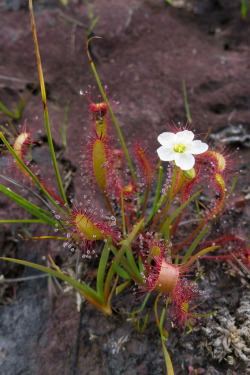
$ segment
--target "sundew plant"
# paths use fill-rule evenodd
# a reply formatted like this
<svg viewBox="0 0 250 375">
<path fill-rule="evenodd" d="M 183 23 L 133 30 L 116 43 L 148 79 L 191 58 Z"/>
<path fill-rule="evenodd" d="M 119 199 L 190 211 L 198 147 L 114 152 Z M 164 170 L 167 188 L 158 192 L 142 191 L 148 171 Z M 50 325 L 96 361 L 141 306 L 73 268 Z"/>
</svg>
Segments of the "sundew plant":
<svg viewBox="0 0 250 375">
<path fill-rule="evenodd" d="M 128 288 L 142 301 L 142 311 L 150 295 L 155 298 L 154 308 L 155 320 L 158 327 L 168 375 L 175 374 L 167 348 L 168 333 L 165 327 L 166 318 L 170 319 L 173 327 L 189 334 L 193 326 L 216 312 L 204 311 L 201 304 L 207 299 L 206 292 L 200 289 L 198 284 L 200 276 L 195 273 L 195 264 L 198 259 L 239 259 L 243 263 L 248 263 L 246 243 L 237 235 L 222 233 L 211 236 L 211 226 L 222 218 L 235 182 L 231 177 L 231 153 L 215 149 L 207 144 L 201 136 L 197 137 L 188 124 L 183 127 L 173 124 L 158 136 L 159 147 L 152 156 L 143 143 L 135 141 L 132 148 L 128 149 L 119 127 L 88 50 L 88 40 L 87 51 L 100 94 L 91 91 L 87 92 L 91 125 L 81 144 L 81 168 L 83 179 L 94 192 L 102 195 L 107 209 L 102 211 L 94 205 L 91 195 L 79 197 L 81 203 L 66 196 L 56 160 L 50 129 L 46 95 L 33 12 L 32 0 L 29 0 L 32 28 L 38 65 L 47 137 L 59 192 L 57 193 L 46 185 L 30 164 L 30 151 L 37 141 L 33 139 L 33 135 L 27 120 L 19 134 L 12 134 L 7 130 L 0 133 L 3 144 L 2 152 L 3 156 L 12 158 L 13 166 L 18 172 L 15 180 L 5 177 L 9 181 L 21 186 L 16 180 L 20 177 L 41 201 L 41 206 L 32 203 L 8 187 L 0 184 L 0 191 L 33 216 L 26 220 L 2 220 L 2 222 L 44 223 L 51 226 L 56 233 L 51 236 L 45 236 L 41 225 L 41 237 L 31 237 L 26 240 L 61 240 L 70 253 L 79 252 L 82 256 L 82 260 L 98 258 L 98 270 L 95 282 L 90 285 L 84 282 L 80 282 L 62 272 L 51 259 L 51 268 L 20 260 L 1 257 L 1 259 L 32 267 L 65 281 L 78 291 L 90 303 L 105 314 L 112 315 L 112 297 Z M 195 225 L 193 230 L 187 229 L 185 237 L 179 228 L 185 224 L 182 218 L 188 210 Z M 212 203 L 207 207 L 199 202 L 199 196 L 207 190 L 212 197 Z M 134 309 L 131 313 L 133 322 L 139 332 L 143 332 L 146 327 L 146 319 L 144 326 L 140 327 Z M 223 250 L 228 242 L 234 243 L 234 250 L 230 252 Z M 114 139 L 115 133 L 120 143 Z M 103 250 L 96 252 L 97 246 Z"/>
</svg>

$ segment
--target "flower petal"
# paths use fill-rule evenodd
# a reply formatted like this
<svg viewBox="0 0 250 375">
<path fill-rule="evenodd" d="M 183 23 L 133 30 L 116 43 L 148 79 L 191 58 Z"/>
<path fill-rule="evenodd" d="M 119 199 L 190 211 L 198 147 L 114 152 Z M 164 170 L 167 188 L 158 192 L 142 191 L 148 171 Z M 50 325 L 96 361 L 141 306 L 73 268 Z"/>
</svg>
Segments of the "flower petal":
<svg viewBox="0 0 250 375">
<path fill-rule="evenodd" d="M 207 144 L 200 141 L 200 140 L 196 140 L 192 142 L 188 149 L 188 151 L 192 153 L 193 154 L 200 154 L 208 150 L 208 146 Z"/>
<path fill-rule="evenodd" d="M 178 143 L 182 143 L 186 145 L 187 144 L 192 142 L 194 138 L 194 133 L 192 131 L 188 130 L 183 130 L 185 131 L 178 132 L 176 135 Z"/>
<path fill-rule="evenodd" d="M 176 154 L 173 149 L 167 148 L 166 148 L 163 146 L 161 146 L 161 147 L 157 149 L 157 152 L 160 159 L 164 161 L 171 161 L 175 159 L 175 156 Z"/>
<path fill-rule="evenodd" d="M 189 154 L 181 153 L 176 153 L 175 156 L 175 161 L 176 165 L 182 169 L 183 170 L 187 170 L 192 169 L 195 163 L 195 159 L 193 155 Z"/>
<path fill-rule="evenodd" d="M 158 136 L 158 142 L 163 146 L 167 147 L 171 147 L 174 142 L 176 139 L 176 134 L 169 132 L 164 132 Z"/>
</svg>

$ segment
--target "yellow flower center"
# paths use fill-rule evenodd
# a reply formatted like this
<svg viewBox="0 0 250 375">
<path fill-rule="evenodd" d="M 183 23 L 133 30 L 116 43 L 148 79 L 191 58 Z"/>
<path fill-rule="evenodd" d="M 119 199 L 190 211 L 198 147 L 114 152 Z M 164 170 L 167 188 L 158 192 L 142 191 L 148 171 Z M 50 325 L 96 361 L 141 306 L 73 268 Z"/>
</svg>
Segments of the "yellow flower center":
<svg viewBox="0 0 250 375">
<path fill-rule="evenodd" d="M 185 151 L 186 146 L 185 146 L 181 144 L 180 144 L 176 146 L 175 145 L 174 150 L 175 152 L 182 153 Z"/>
</svg>

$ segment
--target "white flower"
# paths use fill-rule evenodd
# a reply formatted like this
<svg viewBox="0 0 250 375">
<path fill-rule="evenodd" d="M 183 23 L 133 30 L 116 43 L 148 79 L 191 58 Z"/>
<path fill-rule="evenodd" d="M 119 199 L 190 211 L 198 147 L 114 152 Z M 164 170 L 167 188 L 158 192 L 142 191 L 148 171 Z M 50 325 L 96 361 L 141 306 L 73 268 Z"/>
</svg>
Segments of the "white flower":
<svg viewBox="0 0 250 375">
<path fill-rule="evenodd" d="M 165 132 L 158 136 L 158 141 L 162 146 L 157 149 L 157 152 L 160 159 L 164 161 L 174 161 L 177 166 L 184 170 L 189 170 L 194 167 L 195 162 L 195 157 L 191 154 L 200 154 L 208 150 L 208 144 L 204 143 L 199 140 L 193 140 L 194 136 L 193 132 L 188 130 L 184 130 L 177 133 Z"/>
</svg>

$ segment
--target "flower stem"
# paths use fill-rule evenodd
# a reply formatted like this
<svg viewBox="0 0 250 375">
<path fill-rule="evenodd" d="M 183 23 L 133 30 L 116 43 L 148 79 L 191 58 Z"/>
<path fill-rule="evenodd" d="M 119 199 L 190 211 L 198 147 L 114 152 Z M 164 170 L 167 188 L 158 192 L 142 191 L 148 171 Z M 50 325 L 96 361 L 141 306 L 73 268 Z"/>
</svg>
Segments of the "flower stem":
<svg viewBox="0 0 250 375">
<path fill-rule="evenodd" d="M 162 220 L 162 224 L 160 228 L 160 230 L 163 226 L 168 213 L 169 208 L 171 203 L 172 198 L 175 186 L 176 179 L 178 170 L 178 167 L 175 165 L 174 173 L 171 187 L 169 193 L 167 206 L 166 206 L 164 215 Z"/>
<path fill-rule="evenodd" d="M 159 169 L 159 174 L 157 188 L 156 192 L 155 199 L 153 207 L 151 214 L 148 219 L 146 224 L 148 224 L 154 216 L 157 211 L 157 207 L 160 195 L 161 186 L 162 182 L 163 171 L 163 167 L 160 166 Z"/>
<path fill-rule="evenodd" d="M 148 199 L 149 193 L 150 183 L 147 183 L 146 193 L 143 206 L 142 215 L 142 219 L 145 215 L 146 207 Z"/>
<path fill-rule="evenodd" d="M 123 190 L 121 190 L 121 204 L 122 216 L 122 220 L 123 236 L 125 240 L 127 236 L 126 235 L 126 226 L 125 222 L 124 207 L 123 192 Z"/>
<path fill-rule="evenodd" d="M 108 100 L 104 91 L 100 80 L 94 64 L 89 52 L 88 46 L 90 41 L 95 38 L 101 38 L 96 36 L 89 39 L 86 44 L 86 48 L 88 57 L 96 80 L 101 93 L 104 100 L 107 105 L 110 115 L 113 121 L 117 131 L 120 140 L 130 169 L 133 179 L 134 183 L 136 183 L 136 178 L 132 163 L 129 155 L 121 132 L 118 124 L 115 117 Z"/>
</svg>

